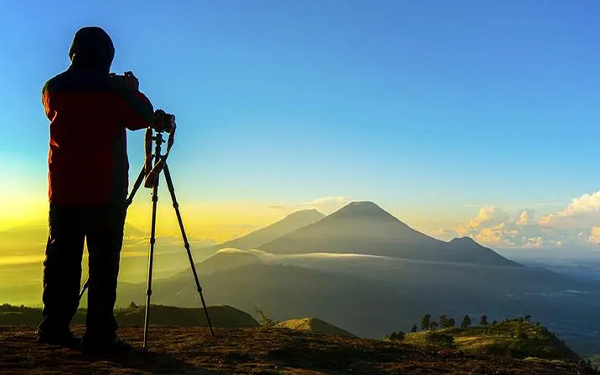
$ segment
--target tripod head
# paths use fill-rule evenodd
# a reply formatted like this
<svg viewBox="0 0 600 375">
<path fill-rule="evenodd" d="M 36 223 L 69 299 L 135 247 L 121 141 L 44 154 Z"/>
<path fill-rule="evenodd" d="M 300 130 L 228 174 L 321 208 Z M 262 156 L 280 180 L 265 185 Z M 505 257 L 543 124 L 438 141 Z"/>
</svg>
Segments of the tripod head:
<svg viewBox="0 0 600 375">
<path fill-rule="evenodd" d="M 149 188 L 153 187 L 160 173 L 164 167 L 170 151 L 174 143 L 176 126 L 175 121 L 175 116 L 167 113 L 161 110 L 156 110 L 154 120 L 151 126 L 147 128 L 145 138 L 145 160 L 144 169 L 145 177 L 144 187 Z M 167 144 L 167 149 L 165 154 L 161 154 L 162 150 L 162 144 L 166 142 L 163 137 L 163 132 L 169 133 Z M 152 150 L 152 143 L 154 140 L 154 153 Z"/>
</svg>

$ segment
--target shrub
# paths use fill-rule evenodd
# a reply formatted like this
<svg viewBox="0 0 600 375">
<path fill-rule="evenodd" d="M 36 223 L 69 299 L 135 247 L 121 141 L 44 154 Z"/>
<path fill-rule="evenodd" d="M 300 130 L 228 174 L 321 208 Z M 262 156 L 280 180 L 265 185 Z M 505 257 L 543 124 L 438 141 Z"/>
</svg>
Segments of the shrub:
<svg viewBox="0 0 600 375">
<path fill-rule="evenodd" d="M 393 332 L 390 334 L 389 339 L 391 341 L 403 341 L 405 337 L 405 333 L 401 331 L 397 332 L 399 333 Z"/>
<path fill-rule="evenodd" d="M 452 335 L 440 333 L 429 333 L 426 337 L 426 342 L 431 345 L 433 345 L 445 347 L 452 347 L 454 344 L 454 338 Z"/>
<path fill-rule="evenodd" d="M 487 316 L 487 315 L 483 314 L 485 315 L 482 315 L 480 319 L 480 323 L 478 323 L 482 326 L 486 326 L 488 325 Z"/>
<path fill-rule="evenodd" d="M 426 314 L 422 319 L 421 324 L 421 328 L 422 330 L 426 330 L 429 328 L 431 316 L 430 314 Z"/>
<path fill-rule="evenodd" d="M 259 318 L 259 322 L 262 326 L 271 327 L 275 326 L 278 322 L 268 317 L 260 307 L 256 306 L 255 309 L 254 309 Z"/>
<path fill-rule="evenodd" d="M 463 319 L 463 321 L 461 325 L 461 328 L 467 328 L 473 323 L 468 315 L 465 315 Z"/>
</svg>

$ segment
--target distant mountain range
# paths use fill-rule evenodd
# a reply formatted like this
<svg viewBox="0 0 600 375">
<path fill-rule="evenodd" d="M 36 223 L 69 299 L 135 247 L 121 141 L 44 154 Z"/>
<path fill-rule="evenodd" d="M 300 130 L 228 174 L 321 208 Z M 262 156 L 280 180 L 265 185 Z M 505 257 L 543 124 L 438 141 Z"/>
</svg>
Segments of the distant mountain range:
<svg viewBox="0 0 600 375">
<path fill-rule="evenodd" d="M 449 242 L 436 240 L 413 229 L 371 202 L 355 202 L 326 217 L 314 211 L 289 216 L 281 222 L 263 229 L 260 236 L 253 234 L 234 240 L 249 250 L 231 249 L 232 241 L 206 251 L 212 255 L 196 265 L 207 301 L 211 304 L 228 304 L 247 311 L 259 306 L 271 317 L 279 321 L 300 316 L 316 316 L 365 337 L 380 337 L 405 323 L 407 329 L 425 313 L 454 315 L 485 312 L 496 317 L 530 314 L 541 318 L 563 316 L 569 305 L 564 303 L 526 302 L 510 296 L 543 295 L 559 290 L 576 289 L 576 284 L 547 270 L 524 267 L 505 258 L 469 238 L 455 239 Z M 156 281 L 153 295 L 156 303 L 188 307 L 198 306 L 199 302 L 191 271 L 185 270 L 169 278 Z M 143 304 L 144 284 L 122 286 L 118 303 L 126 304 L 132 301 Z M 269 240 L 259 245 L 258 240 Z M 527 297 L 532 301 L 538 297 Z"/>
<path fill-rule="evenodd" d="M 481 246 L 470 238 L 455 239 L 449 243 L 432 238 L 411 228 L 372 202 L 353 202 L 323 219 L 282 236 L 270 242 L 257 246 L 262 250 L 274 254 L 337 253 L 347 253 L 375 255 L 435 262 L 451 262 L 500 266 L 519 267 L 519 265 L 501 256 L 490 249 Z"/>
</svg>

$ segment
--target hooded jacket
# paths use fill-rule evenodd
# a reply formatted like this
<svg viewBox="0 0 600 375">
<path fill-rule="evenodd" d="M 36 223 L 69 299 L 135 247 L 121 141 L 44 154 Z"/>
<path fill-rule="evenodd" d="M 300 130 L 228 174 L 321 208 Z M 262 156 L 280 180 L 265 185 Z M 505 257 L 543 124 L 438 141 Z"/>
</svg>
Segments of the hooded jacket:
<svg viewBox="0 0 600 375">
<path fill-rule="evenodd" d="M 138 91 L 124 84 L 121 80 L 109 77 L 109 73 L 115 50 L 112 42 L 106 31 L 96 27 L 84 27 L 76 33 L 69 51 L 71 65 L 67 70 L 46 82 L 42 90 L 42 101 L 46 115 L 50 121 L 49 177 L 49 202 L 70 205 L 99 205 L 125 202 L 128 185 L 128 163 L 126 145 L 126 129 L 135 130 L 148 127 L 152 121 L 153 107 L 147 97 Z"/>
</svg>

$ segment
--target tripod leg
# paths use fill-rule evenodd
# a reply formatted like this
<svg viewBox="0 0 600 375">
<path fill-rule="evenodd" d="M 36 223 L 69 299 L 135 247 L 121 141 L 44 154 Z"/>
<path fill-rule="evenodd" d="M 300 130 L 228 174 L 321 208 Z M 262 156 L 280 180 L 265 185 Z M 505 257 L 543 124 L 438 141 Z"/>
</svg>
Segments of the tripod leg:
<svg viewBox="0 0 600 375">
<path fill-rule="evenodd" d="M 136 193 L 141 185 L 142 182 L 145 176 L 145 170 L 143 166 L 135 182 L 131 192 L 128 197 L 126 201 L 127 208 L 131 204 Z"/>
<path fill-rule="evenodd" d="M 157 178 L 152 189 L 152 216 L 151 229 L 150 244 L 148 268 L 148 273 L 146 297 L 145 321 L 144 325 L 143 346 L 143 350 L 147 351 L 147 336 L 149 324 L 150 303 L 152 291 L 151 287 L 152 283 L 153 262 L 153 258 L 156 239 L 156 219 L 158 196 L 158 180 Z"/>
<path fill-rule="evenodd" d="M 126 207 L 130 206 L 145 176 L 145 170 L 143 166 L 142 169 L 135 182 L 131 192 L 126 200 Z M 81 291 L 79 295 L 79 301 L 82 298 L 86 290 L 89 286 L 89 277 L 84 284 Z"/>
<path fill-rule="evenodd" d="M 212 336 L 214 337 L 214 332 L 210 320 L 208 312 L 195 266 L 191 252 L 190 247 L 184 227 L 179 209 L 179 205 L 177 201 L 173 184 L 169 169 L 166 163 L 163 170 L 165 176 L 168 187 L 176 214 L 178 222 L 181 232 L 185 247 L 191 267 L 199 295 L 201 299 L 205 312 L 207 320 Z"/>
</svg>

